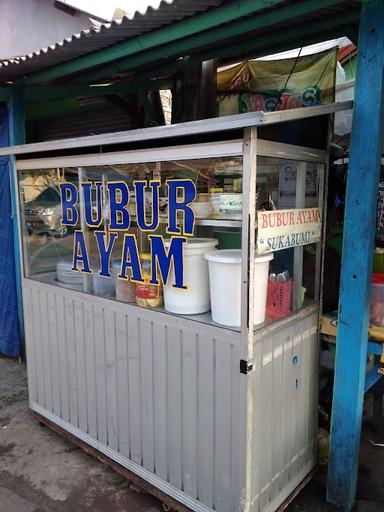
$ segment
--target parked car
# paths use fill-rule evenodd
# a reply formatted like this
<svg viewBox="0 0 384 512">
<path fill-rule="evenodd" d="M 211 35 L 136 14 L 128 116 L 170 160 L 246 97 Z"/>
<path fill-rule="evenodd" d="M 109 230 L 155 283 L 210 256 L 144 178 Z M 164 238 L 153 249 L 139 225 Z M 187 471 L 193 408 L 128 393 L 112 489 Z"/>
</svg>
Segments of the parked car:
<svg viewBox="0 0 384 512">
<path fill-rule="evenodd" d="M 62 237 L 66 236 L 68 232 L 68 226 L 62 224 L 62 213 L 60 193 L 53 187 L 48 187 L 43 191 L 33 200 L 25 203 L 24 210 L 25 223 L 29 234 L 41 234 L 45 233 L 52 234 L 55 236 Z"/>
</svg>

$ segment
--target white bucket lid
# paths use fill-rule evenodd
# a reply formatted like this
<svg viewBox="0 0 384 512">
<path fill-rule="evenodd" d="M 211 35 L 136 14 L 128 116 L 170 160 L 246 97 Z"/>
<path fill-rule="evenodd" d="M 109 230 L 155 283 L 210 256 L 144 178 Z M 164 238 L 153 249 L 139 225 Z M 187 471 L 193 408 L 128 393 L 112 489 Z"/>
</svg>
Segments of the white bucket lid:
<svg viewBox="0 0 384 512">
<path fill-rule="evenodd" d="M 209 253 L 205 255 L 205 259 L 209 261 L 224 263 L 241 263 L 242 258 L 241 255 L 241 249 L 224 249 Z M 272 253 L 268 253 L 263 255 L 255 256 L 255 262 L 260 263 L 264 262 L 271 261 L 274 257 Z"/>
<path fill-rule="evenodd" d="M 185 249 L 188 253 L 189 250 L 200 249 L 211 249 L 218 245 L 218 239 L 212 238 L 201 238 L 195 237 L 191 238 L 187 237 L 187 239 Z M 164 239 L 164 243 L 167 248 L 170 244 L 170 239 L 166 239 L 165 241 Z"/>
</svg>

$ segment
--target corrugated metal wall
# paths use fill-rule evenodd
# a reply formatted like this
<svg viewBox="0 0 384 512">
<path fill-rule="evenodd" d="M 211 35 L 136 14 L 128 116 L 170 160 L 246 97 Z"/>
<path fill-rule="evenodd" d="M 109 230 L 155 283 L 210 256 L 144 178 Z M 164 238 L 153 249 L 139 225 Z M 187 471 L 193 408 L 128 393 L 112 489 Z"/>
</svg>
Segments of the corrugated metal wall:
<svg viewBox="0 0 384 512">
<path fill-rule="evenodd" d="M 209 507 L 222 512 L 238 510 L 239 499 L 240 449 L 240 335 L 170 315 L 161 314 L 30 280 L 24 280 L 24 296 L 30 400 L 55 417 L 54 421 L 64 420 L 122 456 Z"/>
<path fill-rule="evenodd" d="M 119 106 L 111 104 L 96 110 L 84 111 L 72 113 L 33 122 L 33 134 L 34 142 L 65 139 L 66 138 L 86 136 L 94 134 L 109 133 L 136 128 L 137 118 L 137 114 L 133 112 L 131 114 L 122 110 Z"/>
<path fill-rule="evenodd" d="M 276 502 L 283 500 L 282 494 L 289 495 L 297 485 L 299 480 L 314 466 L 315 452 L 314 442 L 317 402 L 318 313 L 316 311 L 309 316 L 288 322 L 284 328 L 272 328 L 263 337 L 256 335 L 254 350 L 255 369 L 251 374 L 253 394 L 252 457 L 252 512 L 259 512 L 276 509 Z"/>
<path fill-rule="evenodd" d="M 107 447 L 118 461 L 140 474 L 140 467 L 159 478 L 154 484 L 166 483 L 165 492 L 182 491 L 192 500 L 185 502 L 197 511 L 213 509 L 222 512 L 243 511 L 241 498 L 245 483 L 240 481 L 245 466 L 242 410 L 242 379 L 251 379 L 253 413 L 251 455 L 251 512 L 272 512 L 290 494 L 314 464 L 314 439 L 315 435 L 318 313 L 315 306 L 310 314 L 289 319 L 283 326 L 276 324 L 256 334 L 254 346 L 254 369 L 246 376 L 239 373 L 240 334 L 175 316 L 158 313 L 47 284 L 24 279 L 24 297 L 29 387 L 31 406 L 65 428 L 74 427 L 83 439 L 83 432 L 101 451 Z"/>
</svg>

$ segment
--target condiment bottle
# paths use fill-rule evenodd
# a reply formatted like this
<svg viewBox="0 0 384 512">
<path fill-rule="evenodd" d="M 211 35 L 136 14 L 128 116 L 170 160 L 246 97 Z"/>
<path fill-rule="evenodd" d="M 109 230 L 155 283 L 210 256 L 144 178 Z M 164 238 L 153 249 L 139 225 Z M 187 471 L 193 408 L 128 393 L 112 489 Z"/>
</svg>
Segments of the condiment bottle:
<svg viewBox="0 0 384 512">
<path fill-rule="evenodd" d="M 153 308 L 161 306 L 163 303 L 163 299 L 162 286 L 150 284 L 151 274 L 151 254 L 147 253 L 143 253 L 140 257 L 141 263 L 142 276 L 144 280 L 144 283 L 136 283 L 136 302 L 139 306 Z"/>
</svg>

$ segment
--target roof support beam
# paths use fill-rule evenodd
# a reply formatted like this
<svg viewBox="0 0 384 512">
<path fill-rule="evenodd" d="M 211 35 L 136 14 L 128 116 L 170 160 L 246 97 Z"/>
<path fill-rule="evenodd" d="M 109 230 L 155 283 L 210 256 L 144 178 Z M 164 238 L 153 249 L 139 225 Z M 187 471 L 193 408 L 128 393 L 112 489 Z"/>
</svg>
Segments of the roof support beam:
<svg viewBox="0 0 384 512">
<path fill-rule="evenodd" d="M 34 74 L 22 80 L 24 84 L 34 84 L 51 80 L 83 71 L 102 65 L 105 71 L 104 76 L 111 76 L 123 69 L 134 68 L 143 63 L 153 62 L 166 56 L 175 56 L 194 51 L 198 48 L 212 44 L 278 23 L 318 11 L 322 9 L 343 3 L 346 0 L 306 0 L 290 5 L 257 14 L 260 10 L 282 3 L 277 0 L 244 0 L 223 6 L 179 22 L 153 32 L 136 37 L 108 48 Z M 115 60 L 123 58 L 118 65 L 105 65 Z M 88 83 L 94 80 L 90 72 Z M 247 15 L 254 15 L 243 19 L 238 18 Z M 145 51 L 146 59 L 141 55 Z"/>
<path fill-rule="evenodd" d="M 250 15 L 282 3 L 284 0 L 242 0 L 193 16 L 165 27 L 130 39 L 107 48 L 54 67 L 50 69 L 38 72 L 22 80 L 24 84 L 34 84 L 66 76 L 98 66 L 107 64 L 115 60 L 131 55 L 195 34 L 232 21 L 241 17 Z"/>
<path fill-rule="evenodd" d="M 221 41 L 224 42 L 231 38 L 251 32 L 258 29 L 267 27 L 283 21 L 290 20 L 294 18 L 341 3 L 345 0 L 323 0 L 321 3 L 316 0 L 306 0 L 299 3 L 288 6 L 275 11 L 270 11 L 255 17 L 249 18 L 235 22 L 229 25 L 174 42 L 162 47 L 153 49 L 146 52 L 129 57 L 108 66 L 104 66 L 103 69 L 87 73 L 86 79 L 91 82 L 98 79 L 113 75 L 120 72 L 136 68 L 162 58 L 166 55 L 169 57 L 186 54 L 200 48 L 214 44 Z M 284 33 L 278 32 L 275 37 L 281 39 L 285 37 Z M 335 17 L 334 22 L 340 23 L 340 19 Z M 294 30 L 298 33 L 303 27 Z M 261 40 L 265 39 L 260 36 Z"/>
<path fill-rule="evenodd" d="M 254 52 L 259 56 L 263 54 L 262 50 L 276 43 L 279 49 L 290 49 L 286 47 L 288 41 L 295 40 L 294 47 L 301 44 L 305 37 L 316 40 L 316 33 L 321 32 L 327 32 L 340 26 L 340 19 L 335 16 L 303 26 L 297 27 L 270 35 L 256 37 L 255 39 L 250 38 L 243 42 L 210 50 L 208 49 L 201 53 L 190 56 L 187 65 L 192 65 L 207 60 L 225 57 L 236 57 Z M 176 51 L 174 45 L 168 45 L 168 46 L 140 54 L 134 57 L 120 61 L 116 63 L 91 72 L 84 76 L 84 80 L 96 81 L 120 72 L 124 72 L 131 68 L 147 64 L 166 55 L 170 57 L 173 53 L 180 53 L 180 51 Z M 359 19 L 360 13 L 359 9 L 354 11 L 343 14 L 343 25 L 347 26 L 355 21 Z M 185 64 L 183 60 L 164 65 L 164 71 L 168 70 L 170 71 L 182 68 Z M 204 44 L 202 40 L 195 45 L 199 48 Z M 187 47 L 182 41 L 177 46 L 179 50 L 182 43 Z M 283 17 L 279 16 L 279 21 L 283 21 Z M 315 2 L 320 9 L 318 2 Z M 323 2 L 320 7 L 324 7 Z M 328 33 L 326 37 L 331 37 Z M 148 76 L 152 72 L 147 72 Z M 338 32 L 337 35 L 343 35 Z M 286 13 L 287 17 L 291 16 Z M 227 38 L 223 35 L 224 40 Z"/>
<path fill-rule="evenodd" d="M 263 36 L 223 48 L 213 49 L 203 53 L 192 55 L 190 59 L 193 63 L 198 60 L 202 60 L 218 58 L 235 58 L 244 55 L 252 55 L 254 58 L 265 55 L 265 49 L 273 47 L 275 52 L 286 50 L 309 44 L 312 42 L 320 42 L 318 34 L 327 34 L 327 38 L 331 38 L 335 33 L 340 36 L 344 35 L 340 29 L 340 20 L 336 17 L 332 17 L 297 28 L 286 30 L 282 33 Z M 360 16 L 360 12 L 356 10 L 343 14 L 343 18 L 342 23 L 347 27 L 358 20 Z"/>
</svg>

